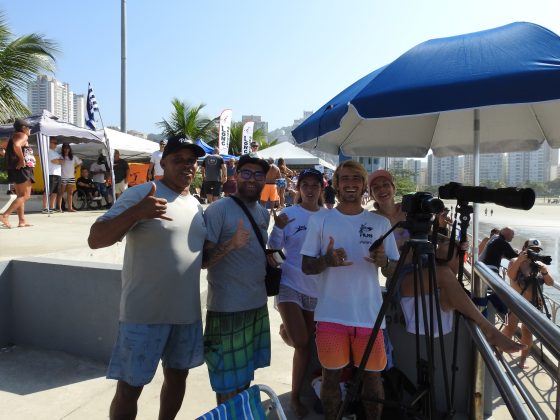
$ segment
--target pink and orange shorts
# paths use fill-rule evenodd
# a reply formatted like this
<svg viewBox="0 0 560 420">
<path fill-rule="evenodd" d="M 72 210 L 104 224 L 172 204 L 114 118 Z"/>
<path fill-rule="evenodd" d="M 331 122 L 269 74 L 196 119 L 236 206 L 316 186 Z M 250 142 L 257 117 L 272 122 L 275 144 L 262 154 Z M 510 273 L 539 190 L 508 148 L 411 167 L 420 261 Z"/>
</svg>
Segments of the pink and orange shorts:
<svg viewBox="0 0 560 420">
<path fill-rule="evenodd" d="M 350 363 L 359 366 L 370 336 L 372 332 L 372 328 L 355 327 L 334 323 L 326 322 L 317 322 L 316 329 L 316 343 L 319 360 L 322 366 L 327 369 L 341 369 Z M 384 344 L 383 331 L 379 330 L 372 349 L 365 367 L 365 371 L 380 371 L 384 369 L 387 363 L 387 359 Z"/>
</svg>

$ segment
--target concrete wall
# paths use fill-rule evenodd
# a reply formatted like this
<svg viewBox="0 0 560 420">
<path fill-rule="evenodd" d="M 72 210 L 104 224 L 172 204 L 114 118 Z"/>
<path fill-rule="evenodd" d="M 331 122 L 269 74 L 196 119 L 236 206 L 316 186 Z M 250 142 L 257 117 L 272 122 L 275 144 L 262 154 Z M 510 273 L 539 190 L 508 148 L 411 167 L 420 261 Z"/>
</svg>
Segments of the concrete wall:
<svg viewBox="0 0 560 420">
<path fill-rule="evenodd" d="M 11 301 L 11 261 L 0 261 L 0 348 L 12 344 L 10 331 L 11 307 L 12 306 Z"/>
<path fill-rule="evenodd" d="M 0 278 L 0 315 L 5 315 L 0 322 L 0 343 L 9 343 L 27 345 L 46 349 L 62 351 L 104 362 L 108 362 L 117 333 L 121 284 L 120 273 L 120 266 L 111 264 L 63 263 L 59 260 L 37 259 L 27 260 L 13 260 Z"/>
</svg>

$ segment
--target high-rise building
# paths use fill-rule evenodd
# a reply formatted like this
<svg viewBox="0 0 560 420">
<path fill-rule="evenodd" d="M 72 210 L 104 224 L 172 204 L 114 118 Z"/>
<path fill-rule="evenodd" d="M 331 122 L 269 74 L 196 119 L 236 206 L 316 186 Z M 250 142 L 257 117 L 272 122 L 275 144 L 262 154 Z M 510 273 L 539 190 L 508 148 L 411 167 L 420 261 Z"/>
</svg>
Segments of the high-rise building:
<svg viewBox="0 0 560 420">
<path fill-rule="evenodd" d="M 460 181 L 459 160 L 459 156 L 439 157 L 435 157 L 432 153 L 428 157 L 428 185 L 440 185 L 452 182 L 456 182 Z"/>
<path fill-rule="evenodd" d="M 33 114 L 40 114 L 43 110 L 47 110 L 56 116 L 62 121 L 69 122 L 81 127 L 85 127 L 85 96 L 81 94 L 76 94 L 70 90 L 69 84 L 64 82 L 59 81 L 50 76 L 44 75 L 39 75 L 36 80 L 28 84 L 27 97 L 28 95 L 28 106 Z"/>
<path fill-rule="evenodd" d="M 73 118 L 72 123 L 80 127 L 85 127 L 85 115 L 86 111 L 85 108 L 85 95 L 81 94 L 73 94 Z"/>
<path fill-rule="evenodd" d="M 551 168 L 558 159 L 557 155 L 555 156 L 556 151 L 551 149 L 549 145 L 545 142 L 539 149 L 531 152 L 518 152 L 508 153 L 507 158 L 507 171 L 506 184 L 509 186 L 518 186 L 525 182 L 546 182 L 550 181 Z"/>
<path fill-rule="evenodd" d="M 246 122 L 253 121 L 254 123 L 254 130 L 261 129 L 261 130 L 266 137 L 268 134 L 268 122 L 262 120 L 261 116 L 255 115 L 243 115 L 242 118 L 242 124 L 245 124 Z"/>
<path fill-rule="evenodd" d="M 506 170 L 505 163 L 505 153 L 490 153 L 488 154 L 480 154 L 479 163 L 479 181 L 496 181 L 503 182 L 505 179 L 505 174 Z M 468 184 L 473 185 L 474 176 L 473 178 L 474 168 L 473 155 L 464 155 L 462 176 L 463 175 L 461 182 Z"/>
</svg>

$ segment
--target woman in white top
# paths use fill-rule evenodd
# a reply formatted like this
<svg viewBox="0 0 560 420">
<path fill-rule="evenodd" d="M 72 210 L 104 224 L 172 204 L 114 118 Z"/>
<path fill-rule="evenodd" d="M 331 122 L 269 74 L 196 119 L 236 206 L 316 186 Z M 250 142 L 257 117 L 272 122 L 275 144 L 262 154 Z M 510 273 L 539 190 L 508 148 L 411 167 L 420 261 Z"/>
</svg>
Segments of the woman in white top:
<svg viewBox="0 0 560 420">
<path fill-rule="evenodd" d="M 323 181 L 321 173 L 314 169 L 307 169 L 300 174 L 296 186 L 297 194 L 296 205 L 285 208 L 278 217 L 273 211 L 275 224 L 269 238 L 268 245 L 270 249 L 283 249 L 286 259 L 282 265 L 282 275 L 279 294 L 276 298 L 276 302 L 283 321 L 281 328 L 281 334 L 286 343 L 294 347 L 294 355 L 293 359 L 291 403 L 292 408 L 299 418 L 305 416 L 309 410 L 300 402 L 300 393 L 306 369 L 309 362 L 314 333 L 314 311 L 317 300 L 317 276 L 303 274 L 301 267 L 302 258 L 300 251 L 304 241 L 307 230 L 307 223 L 310 216 L 320 211 L 329 211 L 322 206 Z"/>
<path fill-rule="evenodd" d="M 506 352 L 514 352 L 526 347 L 509 339 L 484 317 L 464 291 L 456 277 L 459 262 L 457 257 L 446 263 L 436 265 L 437 280 L 439 289 L 439 296 L 441 307 L 443 313 L 455 310 L 460 312 L 466 317 L 471 319 L 479 326 L 489 342 L 491 344 Z M 406 213 L 402 210 L 401 203 L 395 203 L 396 189 L 392 174 L 385 170 L 378 170 L 370 174 L 368 182 L 371 196 L 374 200 L 376 212 L 388 218 L 392 226 L 398 222 L 406 220 Z M 401 305 L 406 312 L 403 301 L 410 302 L 414 295 L 414 280 L 412 271 L 405 272 L 400 291 L 402 298 Z M 407 230 L 398 227 L 394 232 L 395 239 L 399 248 L 410 238 Z M 435 257 L 442 258 L 447 255 L 447 249 L 450 239 L 440 236 L 439 243 Z M 429 276 L 424 268 L 423 278 L 426 283 Z M 424 332 L 421 326 L 419 331 Z M 422 319 L 419 323 L 422 327 Z"/>
<path fill-rule="evenodd" d="M 76 182 L 75 177 L 75 168 L 83 163 L 80 159 L 73 155 L 71 147 L 68 143 L 62 143 L 61 153 L 63 160 L 61 166 L 61 192 L 58 196 L 58 211 L 62 213 L 62 200 L 64 192 L 66 191 L 67 199 L 67 211 L 72 212 L 77 211 L 73 208 L 72 201 L 72 194 Z"/>
</svg>

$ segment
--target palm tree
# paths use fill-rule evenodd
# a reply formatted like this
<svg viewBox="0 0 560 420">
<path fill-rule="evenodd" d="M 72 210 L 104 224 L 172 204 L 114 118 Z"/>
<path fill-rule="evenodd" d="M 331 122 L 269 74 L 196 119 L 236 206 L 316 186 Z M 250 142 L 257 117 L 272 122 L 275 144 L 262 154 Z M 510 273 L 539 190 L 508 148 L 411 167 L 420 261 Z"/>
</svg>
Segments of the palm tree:
<svg viewBox="0 0 560 420">
<path fill-rule="evenodd" d="M 157 125 L 162 128 L 162 133 L 167 137 L 179 135 L 185 135 L 194 140 L 201 139 L 208 143 L 216 142 L 218 135 L 217 123 L 219 118 L 210 119 L 202 115 L 201 111 L 205 106 L 205 104 L 200 104 L 191 108 L 187 103 L 176 98 L 172 100 L 173 110 L 169 118 L 158 122 Z"/>
<path fill-rule="evenodd" d="M 43 37 L 43 35 L 34 33 L 15 38 L 9 29 L 4 15 L 0 13 L 0 122 L 7 122 L 29 114 L 29 110 L 18 96 L 18 92 L 25 90 L 30 82 L 34 80 L 39 74 L 47 72 L 53 73 L 55 66 L 55 54 L 59 52 L 56 42 Z"/>
<path fill-rule="evenodd" d="M 239 122 L 235 122 L 231 124 L 230 135 L 229 154 L 239 155 L 241 154 L 242 146 L 242 137 L 243 123 Z M 267 143 L 265 133 L 260 129 L 258 129 L 253 132 L 253 141 L 258 142 L 260 150 L 273 145 L 277 143 L 277 140 L 274 140 L 271 144 Z"/>
</svg>

